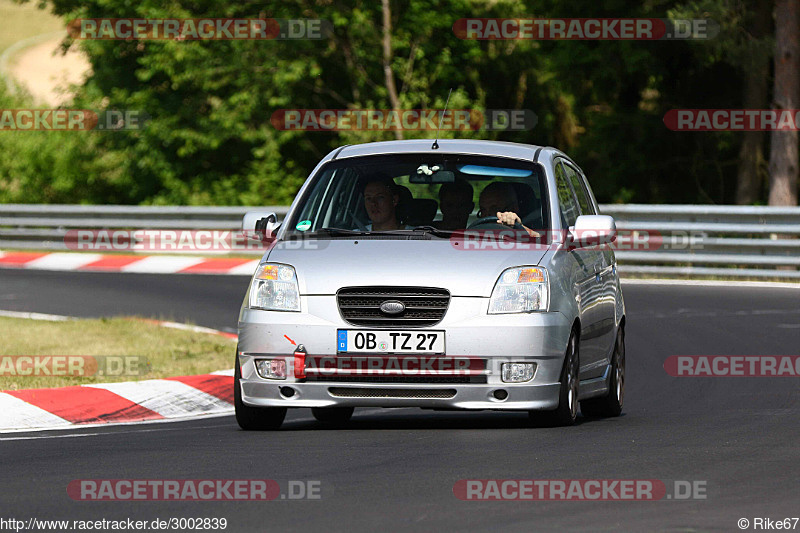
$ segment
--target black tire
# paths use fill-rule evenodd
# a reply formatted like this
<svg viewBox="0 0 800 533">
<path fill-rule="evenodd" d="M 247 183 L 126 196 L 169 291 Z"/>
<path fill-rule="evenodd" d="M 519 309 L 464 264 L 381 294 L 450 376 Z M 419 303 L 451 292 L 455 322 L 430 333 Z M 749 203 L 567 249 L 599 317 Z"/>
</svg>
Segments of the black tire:
<svg viewBox="0 0 800 533">
<path fill-rule="evenodd" d="M 354 412 L 354 407 L 327 407 L 325 408 L 312 408 L 312 414 L 316 420 L 324 424 L 333 425 L 344 425 L 350 420 Z"/>
<path fill-rule="evenodd" d="M 612 360 L 611 378 L 608 393 L 604 396 L 583 401 L 580 402 L 581 411 L 584 416 L 589 417 L 615 417 L 620 415 L 622 411 L 624 399 L 625 371 L 625 350 L 624 329 L 620 326 L 615 344 Z"/>
<path fill-rule="evenodd" d="M 534 410 L 529 412 L 530 422 L 536 427 L 557 427 L 573 425 L 577 417 L 578 405 L 579 377 L 580 362 L 579 351 L 579 341 L 577 332 L 573 331 L 570 336 L 568 343 L 560 379 L 559 405 L 555 410 L 545 411 Z"/>
<path fill-rule="evenodd" d="M 244 430 L 274 430 L 280 428 L 283 422 L 287 412 L 287 408 L 273 407 L 251 407 L 244 404 L 242 398 L 240 381 L 241 375 L 238 355 L 235 362 L 234 385 L 234 403 L 236 419 L 239 426 Z"/>
</svg>

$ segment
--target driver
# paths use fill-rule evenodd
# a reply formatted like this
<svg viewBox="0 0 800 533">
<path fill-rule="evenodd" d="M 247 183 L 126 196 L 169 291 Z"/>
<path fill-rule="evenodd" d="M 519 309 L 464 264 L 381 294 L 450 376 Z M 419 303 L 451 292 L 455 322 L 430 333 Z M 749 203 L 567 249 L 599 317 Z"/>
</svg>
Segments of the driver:
<svg viewBox="0 0 800 533">
<path fill-rule="evenodd" d="M 519 210 L 517 195 L 513 185 L 507 182 L 493 182 L 484 188 L 479 197 L 479 217 L 490 217 L 492 213 L 496 213 L 497 223 L 512 227 L 518 224 L 532 237 L 540 237 L 540 234 L 535 231 L 524 226 L 520 218 L 517 214 Z"/>
</svg>

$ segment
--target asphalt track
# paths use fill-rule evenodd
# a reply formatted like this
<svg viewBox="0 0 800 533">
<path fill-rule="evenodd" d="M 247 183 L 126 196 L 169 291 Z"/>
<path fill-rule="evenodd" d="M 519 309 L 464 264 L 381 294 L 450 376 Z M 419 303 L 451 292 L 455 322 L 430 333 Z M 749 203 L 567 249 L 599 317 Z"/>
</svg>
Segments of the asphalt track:
<svg viewBox="0 0 800 533">
<path fill-rule="evenodd" d="M 487 531 L 736 531 L 739 518 L 780 518 L 800 516 L 800 378 L 672 378 L 661 366 L 669 355 L 800 355 L 800 289 L 626 285 L 628 377 L 624 415 L 611 420 L 582 420 L 572 428 L 531 429 L 522 414 L 454 413 L 403 409 L 380 412 L 361 410 L 346 429 L 324 429 L 313 421 L 308 410 L 291 411 L 282 431 L 267 433 L 240 432 L 232 416 L 191 421 L 0 436 L 0 517 L 80 520 L 191 517 L 226 517 L 229 531 Z M 235 327 L 236 313 L 248 280 L 231 276 L 165 276 L 0 270 L 0 309 L 88 316 L 133 314 L 193 322 L 222 329 Z M 321 500 L 254 502 L 75 502 L 65 490 L 71 480 L 84 479 L 232 479 L 317 480 L 323 488 Z M 706 499 L 645 501 L 491 502 L 459 501 L 452 492 L 457 479 L 660 479 L 671 489 L 674 480 L 705 482 Z"/>
</svg>

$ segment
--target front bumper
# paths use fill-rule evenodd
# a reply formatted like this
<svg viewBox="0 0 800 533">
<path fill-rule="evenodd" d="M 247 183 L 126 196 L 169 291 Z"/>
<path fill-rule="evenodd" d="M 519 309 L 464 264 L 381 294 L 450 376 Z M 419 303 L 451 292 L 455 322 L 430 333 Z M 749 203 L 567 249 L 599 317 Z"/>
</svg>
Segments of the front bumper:
<svg viewBox="0 0 800 533">
<path fill-rule="evenodd" d="M 241 368 L 242 402 L 249 406 L 272 407 L 410 407 L 511 410 L 548 410 L 558 407 L 560 373 L 572 323 L 559 312 L 498 315 L 486 315 L 489 298 L 452 297 L 445 318 L 437 325 L 419 330 L 445 330 L 446 357 L 475 357 L 486 361 L 485 383 L 422 383 L 308 382 L 294 377 L 294 343 L 304 345 L 308 354 L 336 357 L 336 331 L 341 328 L 361 329 L 343 322 L 333 296 L 304 296 L 301 302 L 302 313 L 275 312 L 243 309 L 240 316 L 238 357 Z M 533 379 L 525 383 L 503 383 L 499 371 L 501 362 L 533 362 L 538 365 Z M 254 359 L 285 357 L 289 374 L 285 380 L 263 379 L 255 372 Z M 497 399 L 494 393 L 501 388 L 508 394 L 503 400 Z"/>
<path fill-rule="evenodd" d="M 242 379 L 242 400 L 246 405 L 264 407 L 412 407 L 468 409 L 517 410 L 549 410 L 558 407 L 559 384 L 506 384 L 498 385 L 425 384 L 311 383 L 289 383 L 282 385 L 265 380 L 247 381 Z M 493 395 L 499 388 L 509 393 L 505 400 L 498 400 Z M 293 396 L 287 397 L 281 392 L 286 388 L 294 389 Z"/>
</svg>

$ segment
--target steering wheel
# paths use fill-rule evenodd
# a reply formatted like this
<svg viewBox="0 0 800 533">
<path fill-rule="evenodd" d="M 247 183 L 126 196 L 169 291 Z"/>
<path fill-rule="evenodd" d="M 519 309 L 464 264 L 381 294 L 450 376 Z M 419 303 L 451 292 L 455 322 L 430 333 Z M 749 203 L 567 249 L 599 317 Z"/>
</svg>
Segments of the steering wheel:
<svg viewBox="0 0 800 533">
<path fill-rule="evenodd" d="M 471 224 L 468 229 L 473 229 L 479 226 L 483 225 L 496 227 L 500 227 L 504 229 L 508 229 L 509 227 L 505 225 L 497 222 L 497 216 L 489 216 L 480 218 Z M 524 229 L 522 225 L 518 222 L 516 222 L 513 227 L 513 229 L 522 230 Z M 485 229 L 491 229 L 490 227 Z"/>
<path fill-rule="evenodd" d="M 366 231 L 366 225 L 359 219 L 355 216 L 352 216 L 352 221 L 355 222 L 355 226 L 356 224 L 358 230 L 362 231 Z"/>
</svg>

